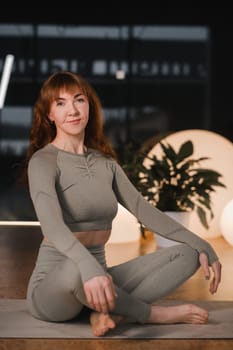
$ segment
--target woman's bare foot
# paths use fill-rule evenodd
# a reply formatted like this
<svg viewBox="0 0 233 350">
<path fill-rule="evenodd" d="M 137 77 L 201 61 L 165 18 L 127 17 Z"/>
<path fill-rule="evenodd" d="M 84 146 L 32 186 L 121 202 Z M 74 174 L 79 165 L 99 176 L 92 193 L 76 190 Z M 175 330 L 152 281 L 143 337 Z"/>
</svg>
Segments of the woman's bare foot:
<svg viewBox="0 0 233 350">
<path fill-rule="evenodd" d="M 197 306 L 192 304 L 185 304 L 181 305 L 175 306 L 170 306 L 166 307 L 153 305 L 151 311 L 151 315 L 148 323 L 169 324 L 178 323 L 201 324 L 207 323 L 208 319 L 208 311 Z"/>
<path fill-rule="evenodd" d="M 90 322 L 92 327 L 93 333 L 96 336 L 102 336 L 106 334 L 109 330 L 115 328 L 118 323 L 122 320 L 122 317 L 113 315 L 100 313 L 96 312 L 92 312 L 90 316 Z"/>
</svg>

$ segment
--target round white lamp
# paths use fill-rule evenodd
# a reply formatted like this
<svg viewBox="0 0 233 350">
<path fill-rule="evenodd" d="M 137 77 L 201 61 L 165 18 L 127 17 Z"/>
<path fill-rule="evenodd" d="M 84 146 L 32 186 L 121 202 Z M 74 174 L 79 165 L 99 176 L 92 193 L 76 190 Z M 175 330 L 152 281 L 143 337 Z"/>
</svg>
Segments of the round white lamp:
<svg viewBox="0 0 233 350">
<path fill-rule="evenodd" d="M 110 238 L 107 243 L 115 243 L 132 242 L 139 241 L 140 237 L 140 227 L 138 222 L 134 215 L 133 215 L 126 209 L 122 206 L 123 205 L 118 204 L 118 211 L 116 216 L 113 221 L 112 226 L 112 230 Z"/>
<path fill-rule="evenodd" d="M 220 226 L 221 232 L 226 241 L 231 245 L 233 245 L 233 198 L 231 201 L 227 203 L 222 212 L 220 220 Z"/>
</svg>

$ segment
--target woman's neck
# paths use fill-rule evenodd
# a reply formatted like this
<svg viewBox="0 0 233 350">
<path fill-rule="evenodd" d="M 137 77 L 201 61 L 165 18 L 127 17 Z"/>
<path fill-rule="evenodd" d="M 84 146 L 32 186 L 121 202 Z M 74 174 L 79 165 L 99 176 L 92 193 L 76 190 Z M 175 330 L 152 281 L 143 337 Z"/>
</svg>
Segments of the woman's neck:
<svg viewBox="0 0 233 350">
<path fill-rule="evenodd" d="M 72 153 L 80 154 L 84 154 L 87 152 L 87 148 L 82 141 L 77 141 L 73 142 L 69 140 L 61 140 L 55 139 L 50 143 L 52 144 L 58 148 Z"/>
</svg>

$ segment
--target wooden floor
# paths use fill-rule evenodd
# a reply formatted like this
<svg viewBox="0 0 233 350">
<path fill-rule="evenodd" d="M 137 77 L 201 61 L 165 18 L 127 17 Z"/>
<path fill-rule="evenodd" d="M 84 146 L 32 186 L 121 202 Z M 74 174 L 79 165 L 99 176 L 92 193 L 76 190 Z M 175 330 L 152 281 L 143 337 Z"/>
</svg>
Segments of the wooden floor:
<svg viewBox="0 0 233 350">
<path fill-rule="evenodd" d="M 28 281 L 34 265 L 37 253 L 42 237 L 39 227 L 7 227 L 0 226 L 0 298 L 25 298 Z M 202 340 L 198 339 L 192 340 L 141 340 L 79 340 L 46 340 L 46 346 L 44 340 L 36 339 L 0 339 L 0 349 L 28 349 L 32 350 L 47 349 L 81 349 L 90 350 L 88 349 L 102 350 L 109 349 L 116 350 L 120 349 L 135 350 L 143 348 L 146 350 L 153 349 L 209 349 L 214 350 L 221 347 L 221 350 L 229 349 L 233 349 L 233 344 L 231 340 Z M 212 295 L 208 292 L 209 282 L 205 281 L 201 269 L 179 288 L 165 299 L 172 299 L 192 301 L 199 300 L 210 300 L 233 301 L 233 285 L 232 281 L 233 271 L 233 246 L 231 246 L 221 237 L 209 241 L 216 250 L 218 254 L 223 267 L 222 272 L 222 281 L 219 289 L 216 294 Z M 107 261 L 109 265 L 122 262 L 142 254 L 146 254 L 157 248 L 155 240 L 148 236 L 146 240 L 142 239 L 140 243 L 125 243 L 111 244 L 107 245 Z"/>
</svg>

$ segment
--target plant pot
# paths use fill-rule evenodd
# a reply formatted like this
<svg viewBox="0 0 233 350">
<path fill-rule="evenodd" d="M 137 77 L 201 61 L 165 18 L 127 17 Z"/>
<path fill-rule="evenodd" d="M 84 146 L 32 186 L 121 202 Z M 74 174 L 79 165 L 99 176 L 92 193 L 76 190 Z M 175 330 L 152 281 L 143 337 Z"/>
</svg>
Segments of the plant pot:
<svg viewBox="0 0 233 350">
<path fill-rule="evenodd" d="M 191 214 L 190 212 L 174 211 L 166 211 L 165 214 L 166 214 L 172 218 L 177 221 L 184 226 L 184 227 L 189 228 L 190 218 Z M 180 243 L 167 239 L 161 236 L 156 234 L 156 244 L 157 248 L 162 248 L 169 247 Z"/>
</svg>

